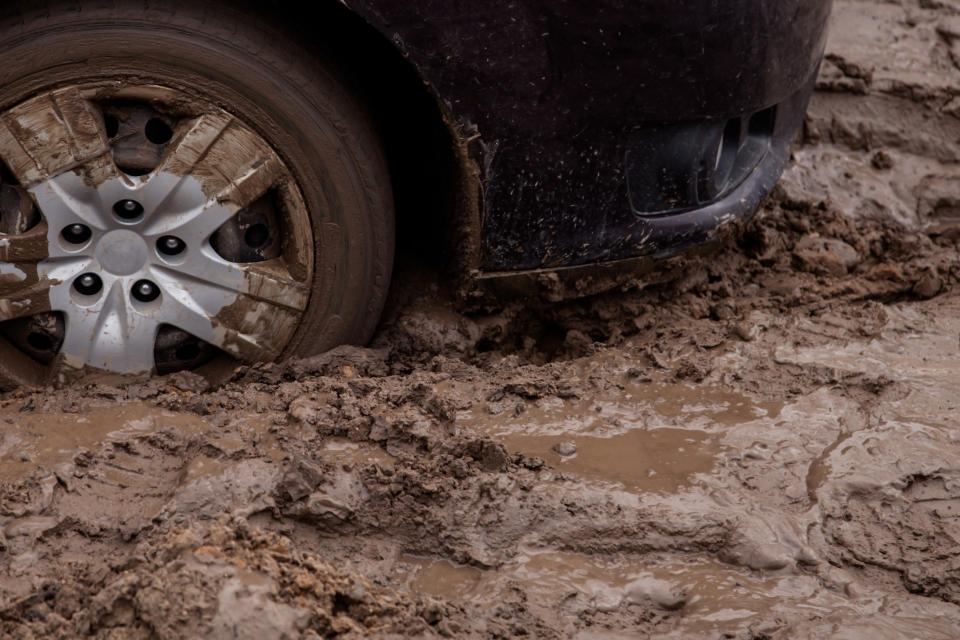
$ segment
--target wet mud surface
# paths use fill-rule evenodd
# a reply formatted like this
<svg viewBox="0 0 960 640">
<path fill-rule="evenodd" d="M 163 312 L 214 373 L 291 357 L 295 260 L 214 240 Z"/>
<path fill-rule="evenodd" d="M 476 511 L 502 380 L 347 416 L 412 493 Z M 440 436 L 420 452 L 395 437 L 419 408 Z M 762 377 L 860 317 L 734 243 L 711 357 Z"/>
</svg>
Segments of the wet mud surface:
<svg viewBox="0 0 960 640">
<path fill-rule="evenodd" d="M 651 279 L 603 296 L 560 304 L 522 304 L 466 314 L 444 305 L 436 288 L 412 274 L 370 349 L 347 347 L 308 360 L 238 369 L 222 389 L 188 373 L 121 385 L 94 383 L 67 390 L 21 389 L 0 395 L 0 638 L 291 638 L 344 637 L 866 639 L 950 639 L 960 636 L 960 265 L 960 164 L 960 12 L 949 3 L 837 1 L 828 56 L 795 159 L 760 217 L 713 257 L 675 259 Z"/>
</svg>

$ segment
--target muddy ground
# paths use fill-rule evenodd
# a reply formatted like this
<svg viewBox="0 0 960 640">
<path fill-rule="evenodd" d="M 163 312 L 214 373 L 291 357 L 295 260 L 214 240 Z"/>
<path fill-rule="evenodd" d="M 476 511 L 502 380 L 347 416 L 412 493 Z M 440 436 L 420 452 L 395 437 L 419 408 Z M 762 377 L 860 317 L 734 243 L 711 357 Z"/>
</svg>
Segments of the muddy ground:
<svg viewBox="0 0 960 640">
<path fill-rule="evenodd" d="M 412 269 L 371 349 L 345 348 L 305 361 L 240 369 L 221 390 L 188 373 L 120 386 L 97 383 L 69 390 L 20 389 L 0 399 L 0 638 L 204 638 L 420 637 L 529 638 L 952 639 L 960 636 L 960 181 L 960 6 L 945 0 L 837 1 L 827 59 L 795 160 L 758 219 L 711 258 L 674 260 L 654 278 L 599 297 L 565 304 L 512 304 L 485 313 L 459 314 Z"/>
</svg>

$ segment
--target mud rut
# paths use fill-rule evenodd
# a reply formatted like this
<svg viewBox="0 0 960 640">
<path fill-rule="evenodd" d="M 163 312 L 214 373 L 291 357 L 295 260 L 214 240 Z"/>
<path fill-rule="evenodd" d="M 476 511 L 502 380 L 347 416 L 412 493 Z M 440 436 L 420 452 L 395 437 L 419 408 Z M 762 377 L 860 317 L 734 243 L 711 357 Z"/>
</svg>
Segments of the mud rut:
<svg viewBox="0 0 960 640">
<path fill-rule="evenodd" d="M 590 300 L 462 315 L 437 306 L 434 290 L 397 303 L 371 349 L 343 348 L 310 360 L 238 370 L 229 385 L 215 391 L 191 373 L 120 386 L 94 382 L 73 390 L 21 389 L 3 394 L 0 409 L 0 638 L 227 638 L 394 637 L 944 639 L 960 637 L 960 261 L 960 8 L 932 0 L 837 2 L 828 56 L 795 161 L 761 215 L 714 257 L 675 260 L 648 281 Z"/>
</svg>

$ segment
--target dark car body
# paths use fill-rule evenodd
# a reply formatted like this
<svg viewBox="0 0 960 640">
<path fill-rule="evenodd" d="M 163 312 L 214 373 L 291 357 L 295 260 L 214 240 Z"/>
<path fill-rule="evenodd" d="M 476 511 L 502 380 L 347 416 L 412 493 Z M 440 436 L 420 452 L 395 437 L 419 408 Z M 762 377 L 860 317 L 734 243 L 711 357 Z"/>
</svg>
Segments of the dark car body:
<svg viewBox="0 0 960 640">
<path fill-rule="evenodd" d="M 482 184 L 477 267 L 484 274 L 567 267 L 642 257 L 662 257 L 710 239 L 719 227 L 753 212 L 775 183 L 788 160 L 790 145 L 800 125 L 823 51 L 831 0 L 567 0 L 463 3 L 440 0 L 347 0 L 346 5 L 394 43 L 436 94 L 461 137 L 469 137 Z"/>
<path fill-rule="evenodd" d="M 0 348 L 0 383 L 40 384 L 93 370 L 136 375 L 302 356 L 371 339 L 389 292 L 395 256 L 420 258 L 449 275 L 464 307 L 485 307 L 501 293 L 540 293 L 550 301 L 645 282 L 637 276 L 657 260 L 708 243 L 754 212 L 786 166 L 822 57 L 831 0 L 569 0 L 463 3 L 446 0 L 163 0 L 58 0 L 38 7 L 12 2 L 0 11 L 1 69 L 0 170 L 5 199 L 0 204 Z"/>
</svg>

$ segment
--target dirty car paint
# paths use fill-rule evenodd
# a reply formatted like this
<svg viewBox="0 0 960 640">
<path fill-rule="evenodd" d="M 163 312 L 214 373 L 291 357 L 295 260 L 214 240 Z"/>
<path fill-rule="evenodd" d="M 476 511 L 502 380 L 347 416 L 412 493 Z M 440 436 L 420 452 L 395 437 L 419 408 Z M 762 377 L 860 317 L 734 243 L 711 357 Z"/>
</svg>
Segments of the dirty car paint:
<svg viewBox="0 0 960 640">
<path fill-rule="evenodd" d="M 485 204 L 482 269 L 489 272 L 557 267 L 643 256 L 660 256 L 709 239 L 716 228 L 753 211 L 782 169 L 823 50 L 831 0 L 650 0 L 643 2 L 540 2 L 464 5 L 428 0 L 400 3 L 383 0 L 349 0 L 345 3 L 388 37 L 405 53 L 451 112 L 463 134 L 474 138 L 470 151 L 481 168 Z M 626 191 L 623 162 L 629 133 L 648 124 L 722 119 L 750 113 L 787 102 L 771 155 L 744 187 L 718 205 L 697 213 L 641 220 L 631 211 Z"/>
</svg>

